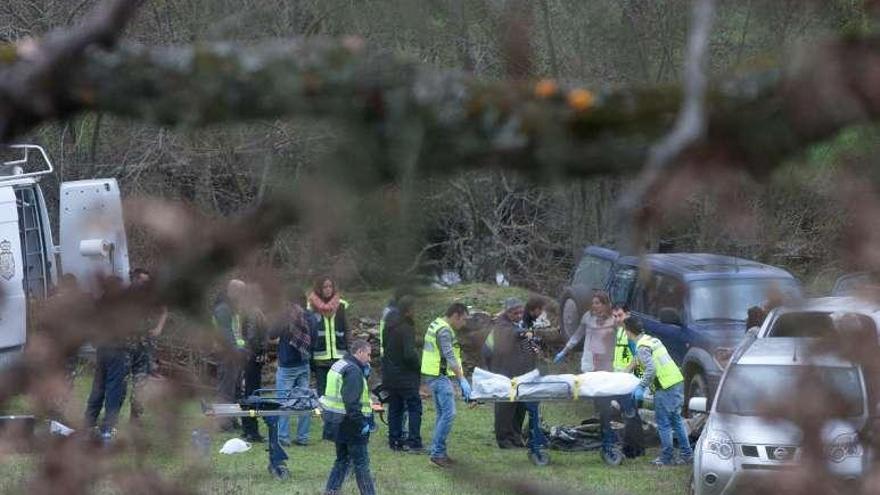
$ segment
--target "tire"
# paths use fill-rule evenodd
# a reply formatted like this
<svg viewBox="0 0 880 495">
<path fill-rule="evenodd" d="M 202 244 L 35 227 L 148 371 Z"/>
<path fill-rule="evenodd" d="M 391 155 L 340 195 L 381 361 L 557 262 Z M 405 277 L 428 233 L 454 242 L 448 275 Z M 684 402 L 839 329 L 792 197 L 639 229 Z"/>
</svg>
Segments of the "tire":
<svg viewBox="0 0 880 495">
<path fill-rule="evenodd" d="M 702 370 L 697 370 L 687 381 L 687 386 L 685 392 L 685 401 L 683 407 L 683 413 L 685 417 L 690 417 L 689 402 L 692 397 L 704 397 L 709 398 L 709 391 L 708 382 L 703 374 Z"/>
<path fill-rule="evenodd" d="M 571 337 L 576 331 L 580 322 L 583 313 L 576 300 L 570 293 L 566 293 L 563 298 L 560 310 L 560 333 L 567 339 Z"/>
</svg>

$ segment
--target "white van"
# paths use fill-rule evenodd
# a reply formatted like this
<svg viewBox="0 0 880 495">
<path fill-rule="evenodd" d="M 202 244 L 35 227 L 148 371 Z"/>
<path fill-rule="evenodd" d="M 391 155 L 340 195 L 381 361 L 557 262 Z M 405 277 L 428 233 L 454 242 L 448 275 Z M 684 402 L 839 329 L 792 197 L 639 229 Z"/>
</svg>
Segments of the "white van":
<svg viewBox="0 0 880 495">
<path fill-rule="evenodd" d="M 39 181 L 55 171 L 43 147 L 35 145 L 12 145 L 0 149 L 0 289 L 2 296 L 0 307 L 0 367 L 19 354 L 26 342 L 30 304 L 51 294 L 61 275 L 69 273 L 76 276 L 81 289 L 96 295 L 99 276 L 117 276 L 128 283 L 129 264 L 120 193 L 115 179 L 97 179 L 61 183 L 59 194 L 58 217 L 60 243 L 56 245 L 53 240 L 53 231 L 46 202 Z"/>
</svg>

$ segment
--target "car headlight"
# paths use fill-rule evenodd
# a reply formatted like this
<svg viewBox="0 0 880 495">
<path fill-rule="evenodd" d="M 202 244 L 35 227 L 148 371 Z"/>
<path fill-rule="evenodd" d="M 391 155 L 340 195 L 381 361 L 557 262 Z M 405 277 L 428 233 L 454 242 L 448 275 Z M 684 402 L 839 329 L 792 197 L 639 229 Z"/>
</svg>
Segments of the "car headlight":
<svg viewBox="0 0 880 495">
<path fill-rule="evenodd" d="M 862 455 L 863 451 L 857 433 L 850 433 L 837 436 L 826 448 L 826 457 L 835 463 L 839 463 L 850 457 L 858 457 Z"/>
<path fill-rule="evenodd" d="M 724 460 L 730 459 L 735 455 L 734 445 L 729 435 L 725 432 L 718 430 L 711 430 L 707 435 L 704 441 L 704 451 L 715 455 Z"/>
</svg>

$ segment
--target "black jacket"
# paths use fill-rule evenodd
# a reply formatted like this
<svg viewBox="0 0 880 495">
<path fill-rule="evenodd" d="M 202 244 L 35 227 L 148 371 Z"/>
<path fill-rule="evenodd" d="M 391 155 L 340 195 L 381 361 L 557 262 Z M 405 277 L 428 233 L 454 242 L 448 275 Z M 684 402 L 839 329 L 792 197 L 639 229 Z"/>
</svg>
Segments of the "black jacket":
<svg viewBox="0 0 880 495">
<path fill-rule="evenodd" d="M 343 372 L 342 398 L 345 405 L 346 414 L 342 415 L 330 412 L 323 413 L 324 422 L 323 439 L 339 443 L 367 443 L 369 435 L 362 435 L 361 432 L 369 420 L 361 411 L 361 397 L 364 385 L 364 372 L 366 368 L 353 356 L 347 353 L 342 359 L 355 366 L 347 366 Z"/>
<path fill-rule="evenodd" d="M 503 315 L 493 321 L 494 343 L 494 352 L 492 358 L 492 371 L 512 378 L 530 371 L 536 368 L 538 354 L 522 344 L 524 337 L 520 328 Z"/>
<path fill-rule="evenodd" d="M 336 339 L 335 339 L 337 354 L 343 353 L 347 352 L 348 346 L 348 328 L 346 314 L 346 305 L 340 304 L 336 312 L 333 316 L 334 320 Z M 325 338 L 316 338 L 313 347 L 313 353 L 317 354 L 326 350 L 326 342 Z M 315 312 L 319 320 L 319 331 L 323 331 L 325 327 L 325 323 L 326 317 L 319 313 Z"/>
<path fill-rule="evenodd" d="M 414 321 L 410 318 L 402 315 L 396 309 L 392 309 L 386 316 L 384 344 L 385 350 L 382 362 L 383 387 L 396 390 L 405 389 L 418 389 L 420 384 L 421 355 L 416 348 L 415 339 Z"/>
</svg>

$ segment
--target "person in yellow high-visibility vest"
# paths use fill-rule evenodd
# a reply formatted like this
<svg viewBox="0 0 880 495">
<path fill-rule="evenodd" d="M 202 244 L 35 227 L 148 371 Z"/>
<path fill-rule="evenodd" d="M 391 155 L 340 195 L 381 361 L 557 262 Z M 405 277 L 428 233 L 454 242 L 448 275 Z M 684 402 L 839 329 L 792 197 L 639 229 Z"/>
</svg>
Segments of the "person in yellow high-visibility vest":
<svg viewBox="0 0 880 495">
<path fill-rule="evenodd" d="M 370 373 L 371 347 L 365 340 L 357 339 L 352 342 L 348 354 L 333 364 L 328 373 L 326 387 L 320 400 L 324 421 L 323 439 L 335 442 L 336 459 L 330 472 L 324 494 L 339 494 L 350 468 L 354 468 L 358 488 L 361 495 L 373 495 L 375 491 L 369 465 L 368 445 L 370 433 L 375 432 L 376 426 L 373 416 L 367 380 Z"/>
<path fill-rule="evenodd" d="M 445 311 L 445 316 L 437 318 L 430 325 L 425 335 L 424 344 L 421 361 L 421 373 L 432 391 L 436 409 L 436 418 L 430 454 L 430 461 L 439 467 L 448 468 L 453 462 L 447 455 L 446 440 L 452 428 L 456 412 L 453 387 L 450 378 L 454 377 L 458 380 L 464 399 L 469 400 L 471 388 L 464 375 L 461 357 L 461 348 L 455 332 L 463 327 L 468 315 L 468 308 L 463 303 L 454 303 Z"/>
<path fill-rule="evenodd" d="M 348 327 L 346 315 L 349 304 L 341 297 L 334 281 L 328 277 L 321 277 L 316 280 L 312 291 L 307 296 L 307 309 L 320 317 L 321 321 L 318 327 L 317 337 L 312 348 L 312 363 L 315 373 L 318 390 L 323 390 L 326 385 L 326 378 L 330 368 L 334 362 L 342 358 L 346 352 L 348 343 Z"/>
<path fill-rule="evenodd" d="M 232 279 L 228 283 L 224 291 L 220 294 L 215 302 L 212 313 L 212 321 L 214 326 L 221 335 L 220 340 L 223 344 L 219 353 L 218 380 L 218 395 L 222 401 L 231 403 L 236 401 L 240 397 L 243 390 L 241 386 L 243 369 L 246 358 L 245 350 L 246 344 L 242 329 L 242 305 L 247 289 L 245 282 L 237 279 Z M 238 421 L 231 417 L 220 426 L 225 431 L 230 431 L 238 428 Z"/>
<path fill-rule="evenodd" d="M 627 305 L 622 303 L 615 303 L 612 308 L 612 316 L 615 326 L 615 341 L 613 365 L 614 372 L 633 373 L 637 376 L 641 376 L 642 371 L 638 364 L 636 347 L 634 342 L 630 341 L 623 322 L 630 317 L 630 311 Z M 635 458 L 644 454 L 644 444 L 642 422 L 638 412 L 637 405 L 630 394 L 613 397 L 618 402 L 625 425 L 622 442 L 623 446 L 622 453 L 628 458 Z"/>
<path fill-rule="evenodd" d="M 623 322 L 629 339 L 635 343 L 638 351 L 637 358 L 644 370 L 640 384 L 633 393 L 633 397 L 637 402 L 641 401 L 649 388 L 654 390 L 654 405 L 658 434 L 661 444 L 661 455 L 653 461 L 653 465 L 664 466 L 690 463 L 693 459 L 693 454 L 681 414 L 684 402 L 683 375 L 663 344 L 659 339 L 645 334 L 640 319 L 631 316 Z M 673 434 L 679 442 L 680 457 L 674 458 Z"/>
</svg>

